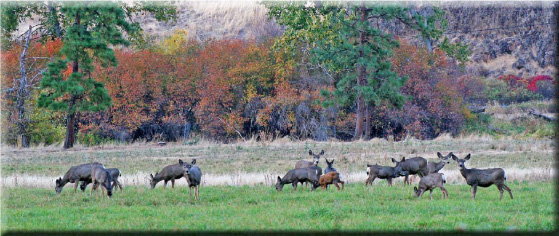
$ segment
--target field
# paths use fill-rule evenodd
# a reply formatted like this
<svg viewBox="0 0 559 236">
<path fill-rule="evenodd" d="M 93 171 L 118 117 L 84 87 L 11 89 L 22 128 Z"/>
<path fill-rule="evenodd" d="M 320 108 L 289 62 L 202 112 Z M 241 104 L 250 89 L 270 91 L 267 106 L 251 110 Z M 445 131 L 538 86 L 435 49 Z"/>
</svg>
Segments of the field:
<svg viewBox="0 0 559 236">
<path fill-rule="evenodd" d="M 499 202 L 499 193 L 495 187 L 479 190 L 475 202 L 470 197 L 470 187 L 465 185 L 448 185 L 450 199 L 441 200 L 442 194 L 438 189 L 433 192 L 433 201 L 429 200 L 428 193 L 418 200 L 412 196 L 413 189 L 399 184 L 389 188 L 384 182 L 368 189 L 362 184 L 351 184 L 339 192 L 332 188 L 326 191 L 318 190 L 314 192 L 300 189 L 294 191 L 286 186 L 281 193 L 268 186 L 212 186 L 201 188 L 201 201 L 189 201 L 187 188 L 149 190 L 142 187 L 128 187 L 122 193 L 118 192 L 110 200 L 99 196 L 90 197 L 88 193 L 66 191 L 58 196 L 50 189 L 15 188 L 4 192 L 3 229 L 20 230 L 191 230 L 199 231 L 212 230 L 308 230 L 313 231 L 334 230 L 381 231 L 402 230 L 406 231 L 427 230 L 534 230 L 543 231 L 554 230 L 555 216 L 553 200 L 553 184 L 549 182 L 515 182 L 509 183 L 516 197 L 512 200 L 506 196 Z"/>
<path fill-rule="evenodd" d="M 443 136 L 433 140 L 422 140 L 409 139 L 399 142 L 376 139 L 369 141 L 345 142 L 295 142 L 285 139 L 272 142 L 250 142 L 231 144 L 220 144 L 204 141 L 193 144 L 174 143 L 161 147 L 153 143 L 139 143 L 127 145 L 108 145 L 97 147 L 78 147 L 66 152 L 55 146 L 26 149 L 3 148 L 2 156 L 2 231 L 11 230 L 273 230 L 495 230 L 555 230 L 554 183 L 552 179 L 555 173 L 553 155 L 554 141 L 549 139 L 523 139 L 470 136 L 454 138 Z M 413 198 L 413 187 L 404 185 L 400 177 L 392 188 L 383 180 L 376 180 L 372 188 L 364 187 L 365 163 L 391 165 L 391 158 L 422 156 L 434 162 L 437 150 L 445 155 L 451 151 L 461 158 L 472 152 L 472 159 L 465 164 L 470 168 L 502 167 L 507 171 L 508 181 L 515 197 L 512 201 L 506 194 L 500 203 L 497 187 L 479 188 L 476 200 L 471 199 L 470 188 L 460 175 L 456 163 L 452 162 L 441 171 L 447 175 L 450 200 L 441 200 L 441 190 L 434 190 L 434 200 L 430 202 L 428 193 L 419 199 Z M 279 194 L 273 187 L 277 175 L 282 175 L 293 166 L 297 159 L 310 159 L 308 149 L 315 151 L 325 150 L 324 158 L 336 160 L 334 165 L 348 183 L 344 191 L 338 192 L 333 187 L 327 191 L 292 190 L 288 185 Z M 70 166 L 98 160 L 108 167 L 119 167 L 123 173 L 121 181 L 125 187 L 123 192 L 117 192 L 110 200 L 100 197 L 90 197 L 88 192 L 74 194 L 69 183 L 58 196 L 54 190 L 54 179 L 63 175 Z M 163 189 L 161 183 L 154 189 L 148 189 L 145 177 L 166 165 L 175 163 L 180 158 L 190 161 L 194 157 L 204 174 L 199 201 L 190 201 L 184 179 L 178 180 L 175 190 Z M 326 168 L 322 158 L 320 166 Z"/>
</svg>

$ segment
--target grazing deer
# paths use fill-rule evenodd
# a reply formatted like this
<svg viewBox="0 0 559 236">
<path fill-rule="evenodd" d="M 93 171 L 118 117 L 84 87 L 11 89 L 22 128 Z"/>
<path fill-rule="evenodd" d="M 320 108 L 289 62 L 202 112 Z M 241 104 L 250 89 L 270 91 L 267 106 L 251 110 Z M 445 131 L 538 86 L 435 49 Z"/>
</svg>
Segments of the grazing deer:
<svg viewBox="0 0 559 236">
<path fill-rule="evenodd" d="M 419 188 L 418 188 L 414 186 L 414 196 L 417 197 L 421 197 L 428 189 L 430 192 L 430 196 L 432 201 L 433 199 L 432 194 L 433 190 L 437 187 L 441 189 L 443 195 L 443 199 L 448 198 L 448 194 L 447 190 L 443 186 L 446 182 L 446 178 L 444 174 L 442 173 L 430 173 L 429 175 L 422 177 L 419 183 Z"/>
<path fill-rule="evenodd" d="M 93 190 L 97 190 L 96 192 L 98 193 L 97 187 L 98 188 L 100 184 L 101 186 L 102 194 L 103 196 L 106 189 L 107 193 L 107 195 L 109 199 L 112 195 L 112 188 L 111 183 L 112 181 L 110 173 L 102 166 L 96 166 L 92 168 L 91 176 L 93 185 L 90 192 L 90 197 L 92 194 Z"/>
<path fill-rule="evenodd" d="M 428 162 L 428 166 L 429 174 L 432 173 L 438 173 L 445 165 L 450 163 L 451 155 L 452 157 L 452 153 L 451 151 L 448 155 L 444 156 L 439 152 L 437 152 L 437 155 L 440 160 L 441 158 L 441 161 L 437 163 L 435 162 Z"/>
<path fill-rule="evenodd" d="M 512 200 L 513 196 L 511 189 L 505 184 L 506 178 L 506 172 L 502 168 L 480 169 L 474 169 L 476 168 L 469 169 L 465 167 L 465 162 L 470 159 L 471 155 L 469 154 L 463 159 L 459 158 L 452 153 L 452 159 L 458 163 L 460 170 L 461 175 L 466 179 L 467 184 L 472 187 L 472 199 L 474 199 L 477 191 L 477 187 L 488 187 L 494 184 L 500 192 L 500 200 L 502 200 L 504 189 L 508 191 Z"/>
<path fill-rule="evenodd" d="M 112 186 L 115 190 L 119 188 L 122 192 L 122 186 L 118 179 L 121 175 L 121 173 L 119 169 L 117 168 L 107 168 L 109 169 L 105 169 L 110 173 L 112 180 Z M 85 191 L 86 187 L 90 182 L 84 181 L 80 184 L 80 190 Z"/>
<path fill-rule="evenodd" d="M 291 183 L 294 191 L 296 189 L 298 183 L 309 182 L 312 184 L 311 191 L 312 191 L 318 187 L 319 177 L 319 170 L 310 166 L 309 168 L 299 168 L 288 171 L 286 175 L 282 179 L 279 175 L 277 178 L 277 182 L 275 186 L 277 191 L 281 191 L 283 189 L 283 185 Z"/>
<path fill-rule="evenodd" d="M 330 184 L 334 184 L 337 188 L 339 192 L 340 189 L 338 183 L 341 183 L 342 185 L 342 190 L 343 190 L 345 182 L 340 180 L 340 176 L 338 172 L 328 172 L 320 177 L 319 181 L 319 185 L 322 186 L 323 189 L 326 190 L 328 185 Z"/>
<path fill-rule="evenodd" d="M 94 163 L 89 163 L 76 166 L 72 166 L 66 173 L 63 178 L 56 179 L 55 183 L 56 183 L 55 189 L 56 193 L 61 193 L 63 187 L 68 183 L 74 183 L 74 194 L 80 181 L 91 183 L 91 176 L 92 168 L 96 166 L 104 166 L 100 163 L 96 162 Z"/>
<path fill-rule="evenodd" d="M 382 179 L 386 179 L 389 186 L 392 186 L 392 179 L 397 177 L 404 176 L 409 173 L 406 171 L 402 171 L 402 170 L 401 166 L 389 167 L 391 166 L 381 166 L 377 164 L 373 165 L 367 164 L 367 168 L 366 172 L 368 176 L 367 181 L 366 179 L 365 186 L 370 185 L 372 186 L 373 181 L 377 178 Z"/>
<path fill-rule="evenodd" d="M 424 176 L 428 174 L 428 162 L 425 158 L 421 157 L 415 157 L 407 159 L 404 158 L 406 157 L 402 157 L 401 161 L 399 162 L 392 158 L 392 163 L 396 163 L 396 167 L 401 167 L 402 171 L 404 171 L 409 172 L 405 175 L 404 184 L 405 186 L 406 184 L 410 185 L 409 176 L 410 175 L 419 175 L 420 177 Z"/>
<path fill-rule="evenodd" d="M 201 179 L 202 173 L 199 167 L 195 166 L 196 162 L 195 158 L 191 163 L 183 162 L 180 158 L 179 160 L 179 165 L 181 165 L 187 177 L 189 185 L 190 201 L 192 197 L 192 188 L 194 188 L 195 192 L 194 196 L 195 200 L 199 200 L 199 186 L 201 183 Z"/>
<path fill-rule="evenodd" d="M 183 166 L 179 164 L 172 164 L 174 165 L 169 165 L 164 167 L 160 172 L 156 172 L 155 175 L 150 174 L 150 185 L 152 189 L 155 188 L 156 184 L 159 182 L 163 180 L 164 182 L 164 188 L 166 188 L 167 182 L 171 180 L 173 190 L 174 188 L 175 180 L 177 180 L 183 177 L 185 177 L 187 183 L 190 183 L 188 177 L 184 175 L 185 173 Z"/>
</svg>

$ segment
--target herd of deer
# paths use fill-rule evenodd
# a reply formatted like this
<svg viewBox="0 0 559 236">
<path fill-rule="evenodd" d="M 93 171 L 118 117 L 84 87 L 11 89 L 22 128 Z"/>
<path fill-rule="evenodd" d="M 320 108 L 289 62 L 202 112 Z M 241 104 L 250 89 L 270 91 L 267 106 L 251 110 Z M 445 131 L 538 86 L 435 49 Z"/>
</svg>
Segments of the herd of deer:
<svg viewBox="0 0 559 236">
<path fill-rule="evenodd" d="M 429 189 L 432 201 L 432 191 L 436 188 L 440 188 L 443 194 L 443 199 L 448 197 L 448 193 L 444 187 L 446 180 L 444 173 L 438 173 L 445 165 L 450 163 L 451 158 L 458 163 L 461 174 L 472 188 L 472 198 L 475 199 L 477 187 L 488 187 L 494 184 L 500 192 L 500 201 L 506 189 L 513 200 L 512 190 L 505 184 L 506 178 L 506 172 L 500 168 L 482 169 L 466 168 L 464 163 L 470 159 L 470 153 L 462 160 L 451 152 L 446 157 L 437 151 L 437 155 L 441 162 L 428 162 L 424 157 L 402 158 L 400 162 L 392 158 L 396 166 L 367 165 L 366 171 L 368 176 L 365 185 L 371 185 L 376 178 L 387 180 L 390 187 L 394 178 L 405 176 L 404 185 L 410 185 L 409 175 L 417 175 L 421 178 L 418 187 L 414 187 L 414 197 L 420 197 Z M 309 150 L 309 155 L 313 156 L 313 161 L 298 161 L 293 169 L 282 178 L 278 176 L 275 187 L 277 191 L 282 191 L 283 185 L 291 183 L 295 191 L 298 184 L 311 183 L 311 192 L 319 187 L 327 189 L 328 185 L 333 184 L 340 190 L 339 183 L 343 190 L 345 182 L 341 180 L 341 176 L 333 166 L 334 160 L 330 161 L 326 159 L 327 166 L 323 175 L 322 170 L 318 165 L 320 158 L 324 153 L 323 149 L 318 155 Z M 90 195 L 101 186 L 102 194 L 107 190 L 107 196 L 111 198 L 113 189 L 118 187 L 122 190 L 122 186 L 118 180 L 122 173 L 116 168 L 107 169 L 100 163 L 96 162 L 71 167 L 63 177 L 56 180 L 55 192 L 60 193 L 65 184 L 74 182 L 74 193 L 80 181 L 80 188 L 83 192 L 89 183 L 93 183 Z M 189 188 L 190 198 L 192 198 L 192 189 L 194 189 L 194 199 L 199 201 L 199 186 L 201 182 L 202 171 L 196 165 L 196 158 L 190 164 L 179 159 L 179 163 L 167 166 L 154 175 L 150 174 L 150 183 L 152 190 L 158 182 L 164 181 L 164 189 L 170 180 L 174 189 L 174 181 L 184 177 L 187 181 Z"/>
</svg>

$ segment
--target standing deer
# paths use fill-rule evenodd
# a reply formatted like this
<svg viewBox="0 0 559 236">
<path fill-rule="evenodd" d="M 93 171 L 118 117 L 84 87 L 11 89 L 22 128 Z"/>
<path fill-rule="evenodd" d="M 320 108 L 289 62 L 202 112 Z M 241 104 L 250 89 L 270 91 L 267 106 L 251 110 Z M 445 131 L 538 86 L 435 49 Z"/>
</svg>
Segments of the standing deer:
<svg viewBox="0 0 559 236">
<path fill-rule="evenodd" d="M 97 190 L 96 192 L 98 193 L 97 187 L 98 188 L 100 184 L 101 186 L 102 194 L 103 196 L 106 189 L 107 193 L 107 195 L 109 199 L 112 195 L 112 188 L 111 183 L 112 181 L 110 173 L 102 166 L 96 166 L 92 168 L 91 176 L 93 185 L 90 192 L 90 197 L 92 194 L 93 190 Z"/>
<path fill-rule="evenodd" d="M 377 178 L 382 179 L 386 179 L 389 186 L 392 186 L 392 179 L 397 177 L 404 176 L 409 173 L 406 171 L 402 171 L 402 168 L 399 166 L 392 167 L 388 166 L 381 166 L 377 164 L 373 165 L 367 164 L 367 168 L 366 172 L 368 176 L 367 181 L 366 179 L 365 186 L 370 185 L 372 186 L 373 181 Z"/>
<path fill-rule="evenodd" d="M 72 166 L 66 173 L 63 178 L 56 179 L 56 184 L 55 189 L 56 193 L 61 193 L 63 187 L 68 183 L 74 183 L 74 193 L 75 193 L 79 182 L 82 181 L 85 183 L 91 183 L 91 176 L 92 168 L 96 166 L 104 166 L 100 163 L 96 162 L 94 163 L 89 163 L 76 166 Z"/>
<path fill-rule="evenodd" d="M 121 188 L 120 189 L 122 192 L 122 186 L 118 179 L 121 175 L 121 173 L 119 169 L 117 168 L 107 168 L 109 169 L 105 169 L 110 173 L 112 180 L 111 186 L 115 189 Z M 90 182 L 84 181 L 80 184 L 80 190 L 85 191 L 86 187 Z"/>
<path fill-rule="evenodd" d="M 202 173 L 199 167 L 195 166 L 196 160 L 195 158 L 191 163 L 184 162 L 180 159 L 179 158 L 179 163 L 183 168 L 184 173 L 188 180 L 189 185 L 190 201 L 192 197 L 192 189 L 193 187 L 195 191 L 194 196 L 195 200 L 199 200 L 199 186 L 201 182 L 201 179 Z"/>
<path fill-rule="evenodd" d="M 450 160 L 453 153 L 451 151 L 448 155 L 444 156 L 439 152 L 437 152 L 437 155 L 440 160 L 441 158 L 441 161 L 437 163 L 435 162 L 428 162 L 428 165 L 429 173 L 438 173 L 445 165 L 450 163 Z"/>
<path fill-rule="evenodd" d="M 295 165 L 295 169 L 301 168 L 305 168 L 313 166 L 320 168 L 320 173 L 318 176 L 322 175 L 322 169 L 319 167 L 318 166 L 319 160 L 322 155 L 324 155 L 324 150 L 320 150 L 322 151 L 317 155 L 312 152 L 312 150 L 309 150 L 309 155 L 314 157 L 312 162 L 302 160 L 298 161 Z"/>
<path fill-rule="evenodd" d="M 488 187 L 495 184 L 500 192 L 500 200 L 502 200 L 504 189 L 508 191 L 512 200 L 513 196 L 511 189 L 505 184 L 506 178 L 506 172 L 502 168 L 480 169 L 474 169 L 476 168 L 469 169 L 465 167 L 465 162 L 470 159 L 471 155 L 469 154 L 463 159 L 459 158 L 452 153 L 452 159 L 458 163 L 460 170 L 461 175 L 466 179 L 467 184 L 472 187 L 472 199 L 475 199 L 477 187 Z"/>
<path fill-rule="evenodd" d="M 410 185 L 409 176 L 410 175 L 418 175 L 421 177 L 427 175 L 429 171 L 428 168 L 428 162 L 425 158 L 421 157 L 416 157 L 410 158 L 406 160 L 403 156 L 400 162 L 398 162 L 393 157 L 391 162 L 396 163 L 396 167 L 401 167 L 401 170 L 404 171 L 409 172 L 405 175 L 404 184 L 405 186 L 406 184 Z"/>
<path fill-rule="evenodd" d="M 441 189 L 443 195 L 443 199 L 445 199 L 445 195 L 448 199 L 448 194 L 447 190 L 443 186 L 446 182 L 446 178 L 444 174 L 442 173 L 430 173 L 429 175 L 422 177 L 419 183 L 419 188 L 418 188 L 414 186 L 414 196 L 417 197 L 421 197 L 428 189 L 430 192 L 431 201 L 433 199 L 432 194 L 433 190 L 437 187 Z"/>
<path fill-rule="evenodd" d="M 325 158 L 328 167 L 325 169 L 324 174 L 326 174 L 330 172 L 337 172 L 337 171 L 334 167 L 333 169 L 334 158 L 330 163 L 327 158 L 326 160 Z"/>
<path fill-rule="evenodd" d="M 155 188 L 156 184 L 161 181 L 163 180 L 164 182 L 164 188 L 166 188 L 167 182 L 171 180 L 173 190 L 174 188 L 175 180 L 177 180 L 183 177 L 185 177 L 187 183 L 191 183 L 190 182 L 188 178 L 185 174 L 185 172 L 183 166 L 179 164 L 172 164 L 174 165 L 169 165 L 164 167 L 160 172 L 156 172 L 155 175 L 150 174 L 150 185 L 152 189 Z"/>
</svg>

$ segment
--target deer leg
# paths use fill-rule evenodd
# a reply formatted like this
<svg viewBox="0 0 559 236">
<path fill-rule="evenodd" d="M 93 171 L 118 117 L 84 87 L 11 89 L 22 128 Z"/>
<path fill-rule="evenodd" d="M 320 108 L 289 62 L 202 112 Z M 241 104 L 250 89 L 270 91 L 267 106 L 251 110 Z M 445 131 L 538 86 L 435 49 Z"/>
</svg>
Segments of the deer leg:
<svg viewBox="0 0 559 236">
<path fill-rule="evenodd" d="M 445 194 L 448 199 L 448 194 L 447 190 L 443 187 L 441 186 L 440 188 L 442 192 L 443 196 L 443 199 L 445 199 Z"/>
<path fill-rule="evenodd" d="M 472 188 L 472 199 L 476 200 L 475 199 L 475 197 L 477 190 L 477 185 L 473 185 Z"/>
<path fill-rule="evenodd" d="M 508 191 L 511 198 L 512 199 L 513 199 L 513 195 L 511 189 L 505 184 L 503 184 L 503 187 L 506 188 L 504 189 Z"/>
<path fill-rule="evenodd" d="M 74 185 L 74 193 L 76 193 L 76 191 L 79 181 L 76 181 Z"/>
<path fill-rule="evenodd" d="M 343 191 L 344 187 L 345 182 L 343 181 L 339 181 L 342 185 L 342 189 Z"/>
<path fill-rule="evenodd" d="M 500 201 L 502 201 L 502 197 L 504 192 L 503 188 L 504 187 L 500 185 L 496 185 L 496 186 L 498 189 L 500 193 Z"/>
<path fill-rule="evenodd" d="M 392 186 L 392 178 L 387 178 L 387 182 L 390 187 Z"/>
<path fill-rule="evenodd" d="M 433 199 L 432 194 L 433 190 L 431 188 L 430 190 L 430 194 L 431 202 Z"/>
<path fill-rule="evenodd" d="M 409 175 L 405 175 L 404 182 L 404 187 L 408 181 L 409 177 Z"/>
<path fill-rule="evenodd" d="M 92 195 L 92 193 L 95 187 L 95 183 L 93 183 L 93 184 L 90 191 L 90 198 Z"/>
<path fill-rule="evenodd" d="M 294 182 L 292 184 L 292 189 L 295 190 L 297 189 L 298 181 Z"/>
<path fill-rule="evenodd" d="M 189 197 L 190 195 L 189 199 L 192 200 L 192 186 L 189 186 Z"/>
<path fill-rule="evenodd" d="M 117 184 L 121 191 L 122 193 L 122 186 L 120 182 L 118 181 L 117 180 Z"/>
<path fill-rule="evenodd" d="M 166 189 L 166 186 L 168 181 L 166 179 L 164 182 L 164 189 Z"/>
<path fill-rule="evenodd" d="M 335 187 L 336 186 L 338 191 L 340 191 L 340 187 L 339 187 L 338 183 L 335 183 Z"/>
<path fill-rule="evenodd" d="M 172 189 L 174 189 L 175 181 L 175 180 L 173 177 L 171 180 L 172 185 Z"/>
</svg>

